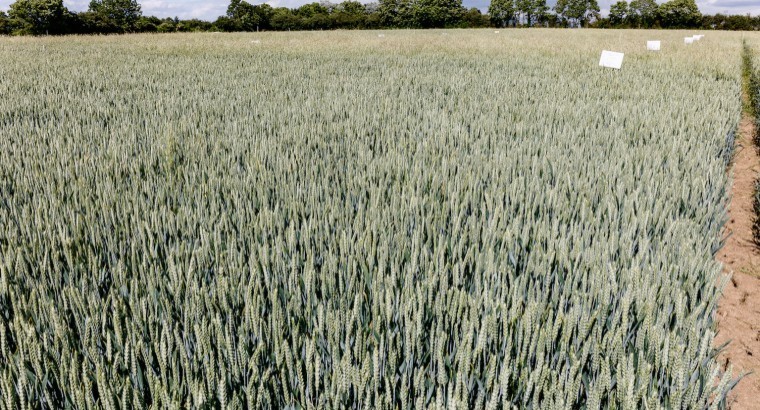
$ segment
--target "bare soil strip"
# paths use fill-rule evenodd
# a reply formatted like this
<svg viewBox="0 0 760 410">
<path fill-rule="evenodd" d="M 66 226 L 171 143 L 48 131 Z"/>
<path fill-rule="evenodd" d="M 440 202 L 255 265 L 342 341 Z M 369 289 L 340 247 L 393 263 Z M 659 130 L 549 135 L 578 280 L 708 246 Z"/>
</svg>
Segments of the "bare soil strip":
<svg viewBox="0 0 760 410">
<path fill-rule="evenodd" d="M 731 234 L 724 247 L 716 257 L 723 264 L 725 273 L 732 273 L 732 278 L 724 290 L 717 313 L 718 331 L 715 341 L 715 346 L 731 341 L 720 356 L 720 362 L 724 367 L 733 366 L 734 377 L 746 372 L 755 372 L 743 379 L 728 398 L 731 410 L 756 409 L 760 408 L 760 250 L 754 241 L 752 227 L 755 219 L 754 204 L 755 185 L 760 171 L 760 157 L 753 139 L 755 127 L 751 114 L 744 112 L 737 137 L 737 148 L 733 166 L 733 185 L 731 189 L 731 199 L 728 212 L 729 220 L 725 227 L 725 235 Z"/>
</svg>

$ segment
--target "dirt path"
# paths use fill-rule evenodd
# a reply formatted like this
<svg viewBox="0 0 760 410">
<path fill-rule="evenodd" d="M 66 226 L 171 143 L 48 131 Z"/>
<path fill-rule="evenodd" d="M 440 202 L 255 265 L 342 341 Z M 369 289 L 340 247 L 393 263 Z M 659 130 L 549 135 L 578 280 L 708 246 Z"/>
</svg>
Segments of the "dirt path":
<svg viewBox="0 0 760 410">
<path fill-rule="evenodd" d="M 725 234 L 732 234 L 716 258 L 723 263 L 725 273 L 732 273 L 732 279 L 725 288 L 718 310 L 718 333 L 715 340 L 715 346 L 719 346 L 727 341 L 731 341 L 720 357 L 720 363 L 724 365 L 733 365 L 734 376 L 747 372 L 755 371 L 737 385 L 730 397 L 730 408 L 734 410 L 755 409 L 760 408 L 760 251 L 754 242 L 752 228 L 755 217 L 753 206 L 755 186 L 760 170 L 760 156 L 752 138 L 755 130 L 751 116 L 746 112 L 742 117 L 737 138 L 737 151 L 733 165 L 733 183 L 728 214 L 730 219 L 725 228 Z"/>
</svg>

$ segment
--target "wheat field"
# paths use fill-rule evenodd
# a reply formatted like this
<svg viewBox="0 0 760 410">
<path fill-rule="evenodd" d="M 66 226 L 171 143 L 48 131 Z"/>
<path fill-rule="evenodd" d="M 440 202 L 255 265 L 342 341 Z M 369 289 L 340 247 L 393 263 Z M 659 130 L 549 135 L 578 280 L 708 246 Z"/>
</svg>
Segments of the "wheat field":
<svg viewBox="0 0 760 410">
<path fill-rule="evenodd" d="M 737 375 L 717 364 L 714 315 L 723 279 L 713 255 L 720 248 L 730 175 L 726 171 L 741 110 L 742 37 L 760 34 L 708 32 L 701 41 L 685 46 L 682 31 L 505 29 L 363 32 L 136 35 L 98 37 L 0 38 L 0 409 L 30 408 L 553 409 L 721 408 Z M 626 52 L 622 71 L 597 67 L 601 49 Z M 663 40 L 661 52 L 646 52 L 646 40 Z"/>
</svg>

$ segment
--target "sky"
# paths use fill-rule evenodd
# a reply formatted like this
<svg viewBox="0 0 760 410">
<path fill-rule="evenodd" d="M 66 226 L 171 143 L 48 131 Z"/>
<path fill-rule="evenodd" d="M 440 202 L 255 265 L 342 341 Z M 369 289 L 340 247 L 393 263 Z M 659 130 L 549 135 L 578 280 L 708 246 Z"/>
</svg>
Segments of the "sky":
<svg viewBox="0 0 760 410">
<path fill-rule="evenodd" d="M 214 20 L 219 16 L 225 14 L 229 0 L 141 0 L 143 15 L 151 15 L 159 17 L 178 17 L 182 19 L 197 18 L 210 21 Z M 756 0 L 695 0 L 703 14 L 745 14 L 760 15 L 760 1 Z M 306 3 L 320 0 L 248 0 L 253 4 L 267 3 L 275 7 L 283 6 L 294 8 Z M 89 0 L 64 0 L 64 4 L 72 11 L 82 11 L 88 8 Z M 463 0 L 464 7 L 476 7 L 486 11 L 491 0 Z M 617 0 L 598 0 L 603 15 L 607 14 L 610 4 Z M 0 0 L 0 9 L 5 11 L 14 0 Z M 557 0 L 548 0 L 547 3 L 551 6 Z M 339 2 L 343 0 L 332 0 L 332 2 Z M 360 0 L 368 3 L 371 0 Z"/>
</svg>

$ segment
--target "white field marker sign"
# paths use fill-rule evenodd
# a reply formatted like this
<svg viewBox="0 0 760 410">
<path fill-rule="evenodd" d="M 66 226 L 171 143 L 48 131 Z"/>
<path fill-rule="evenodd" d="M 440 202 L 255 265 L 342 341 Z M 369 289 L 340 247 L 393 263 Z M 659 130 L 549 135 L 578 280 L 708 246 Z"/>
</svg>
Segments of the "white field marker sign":
<svg viewBox="0 0 760 410">
<path fill-rule="evenodd" d="M 602 50 L 599 66 L 604 67 L 617 69 L 621 69 L 622 64 L 624 56 L 624 53 L 614 52 L 612 51 Z"/>
<path fill-rule="evenodd" d="M 694 42 L 694 38 L 692 37 L 685 37 L 684 39 L 684 43 L 687 44 L 692 44 Z"/>
<path fill-rule="evenodd" d="M 494 33 L 498 34 L 500 32 L 498 31 L 494 31 Z"/>
<path fill-rule="evenodd" d="M 647 41 L 647 50 L 652 51 L 660 51 L 661 47 L 661 41 Z"/>
</svg>

